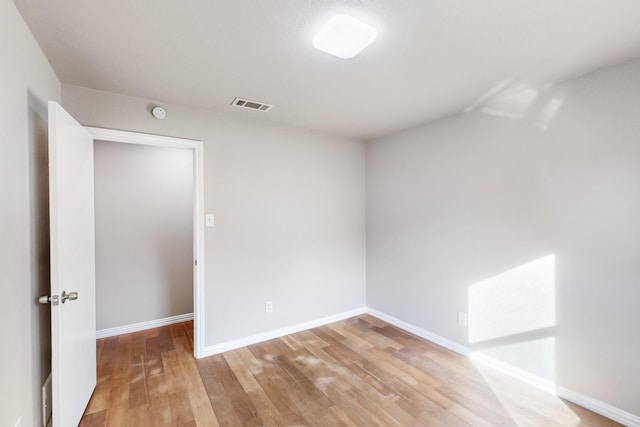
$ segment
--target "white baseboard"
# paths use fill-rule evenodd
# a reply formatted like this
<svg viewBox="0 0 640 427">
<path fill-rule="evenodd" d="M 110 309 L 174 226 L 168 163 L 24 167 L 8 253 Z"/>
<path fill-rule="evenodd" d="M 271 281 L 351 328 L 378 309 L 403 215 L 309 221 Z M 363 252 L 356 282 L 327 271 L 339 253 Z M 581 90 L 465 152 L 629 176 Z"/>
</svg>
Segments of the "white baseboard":
<svg viewBox="0 0 640 427">
<path fill-rule="evenodd" d="M 184 314 L 160 319 L 159 319 L 111 328 L 104 329 L 96 331 L 96 339 L 104 338 L 118 335 L 140 331 L 177 323 L 193 320 L 193 313 Z"/>
<path fill-rule="evenodd" d="M 470 348 L 408 323 L 372 308 L 367 308 L 367 313 L 401 329 L 462 355 L 504 374 L 520 380 L 544 391 L 555 395 L 629 427 L 640 427 L 640 417 L 589 396 L 584 395 L 559 386 L 549 380 L 533 374 L 495 358 L 477 352 L 473 352 Z"/>
<path fill-rule="evenodd" d="M 466 356 L 470 355 L 471 350 L 467 347 L 428 331 L 394 317 L 387 314 L 371 308 L 367 308 L 367 313 L 394 326 L 434 343 L 459 354 Z"/>
<path fill-rule="evenodd" d="M 205 347 L 202 357 L 206 357 L 258 343 L 281 337 L 339 321 L 366 313 L 366 307 L 359 308 L 334 315 L 302 323 L 291 326 L 270 331 L 210 346 Z"/>
<path fill-rule="evenodd" d="M 485 366 L 519 380 L 535 387 L 550 394 L 557 395 L 556 384 L 550 380 L 531 373 L 523 369 L 519 368 L 488 355 L 477 352 L 472 352 L 468 355 L 470 359 Z"/>
<path fill-rule="evenodd" d="M 632 414 L 594 398 L 572 391 L 562 387 L 557 387 L 557 395 L 562 398 L 606 417 L 629 427 L 640 427 L 640 416 Z"/>
</svg>

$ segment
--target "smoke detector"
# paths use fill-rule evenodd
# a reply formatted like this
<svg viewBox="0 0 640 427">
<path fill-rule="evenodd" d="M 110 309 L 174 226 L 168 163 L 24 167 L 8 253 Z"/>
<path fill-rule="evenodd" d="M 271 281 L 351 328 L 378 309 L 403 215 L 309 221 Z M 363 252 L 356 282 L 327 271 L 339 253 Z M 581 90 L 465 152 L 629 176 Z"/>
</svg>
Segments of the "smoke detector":
<svg viewBox="0 0 640 427">
<path fill-rule="evenodd" d="M 166 110 L 163 108 L 159 106 L 155 106 L 151 111 L 152 114 L 156 119 L 161 120 L 165 118 L 166 116 Z"/>
<path fill-rule="evenodd" d="M 245 99 L 236 97 L 233 101 L 231 105 L 236 107 L 249 109 L 252 110 L 264 112 L 268 112 L 273 106 L 273 105 Z"/>
</svg>

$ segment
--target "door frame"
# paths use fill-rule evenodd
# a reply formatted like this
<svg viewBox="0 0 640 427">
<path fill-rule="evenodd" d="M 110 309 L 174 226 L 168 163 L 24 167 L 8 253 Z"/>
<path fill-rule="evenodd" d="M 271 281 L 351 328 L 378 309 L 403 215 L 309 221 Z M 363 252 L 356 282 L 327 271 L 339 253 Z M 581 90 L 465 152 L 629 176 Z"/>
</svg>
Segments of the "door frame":
<svg viewBox="0 0 640 427">
<path fill-rule="evenodd" d="M 203 147 L 202 141 L 119 130 L 85 126 L 85 128 L 96 140 L 162 147 L 185 149 L 193 151 L 193 168 L 194 188 L 193 211 L 193 252 L 194 256 L 193 297 L 194 332 L 194 358 L 204 358 L 205 313 L 204 306 L 204 198 Z"/>
</svg>

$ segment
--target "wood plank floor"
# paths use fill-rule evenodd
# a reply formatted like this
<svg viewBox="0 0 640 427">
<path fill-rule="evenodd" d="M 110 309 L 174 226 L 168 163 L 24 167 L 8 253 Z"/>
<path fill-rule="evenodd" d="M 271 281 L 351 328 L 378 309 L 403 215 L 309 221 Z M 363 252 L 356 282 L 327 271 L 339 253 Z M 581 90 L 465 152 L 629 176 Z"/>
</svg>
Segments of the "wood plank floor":
<svg viewBox="0 0 640 427">
<path fill-rule="evenodd" d="M 191 322 L 98 340 L 98 383 L 80 426 L 207 426 L 570 426 L 613 426 L 618 424 L 582 408 L 490 370 L 477 367 L 468 359 L 397 329 L 371 316 L 365 315 L 199 360 L 193 358 Z"/>
</svg>

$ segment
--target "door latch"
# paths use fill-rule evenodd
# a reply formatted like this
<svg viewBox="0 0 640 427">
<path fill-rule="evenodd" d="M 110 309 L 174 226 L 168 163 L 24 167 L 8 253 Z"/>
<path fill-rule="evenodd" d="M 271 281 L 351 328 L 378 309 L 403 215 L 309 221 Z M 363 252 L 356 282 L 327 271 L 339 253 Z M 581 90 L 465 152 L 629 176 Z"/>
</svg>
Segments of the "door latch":
<svg viewBox="0 0 640 427">
<path fill-rule="evenodd" d="M 51 296 L 42 296 L 38 298 L 39 303 L 43 304 L 47 304 L 51 303 L 52 306 L 56 306 L 59 305 L 59 297 L 58 295 L 55 295 Z"/>
</svg>

